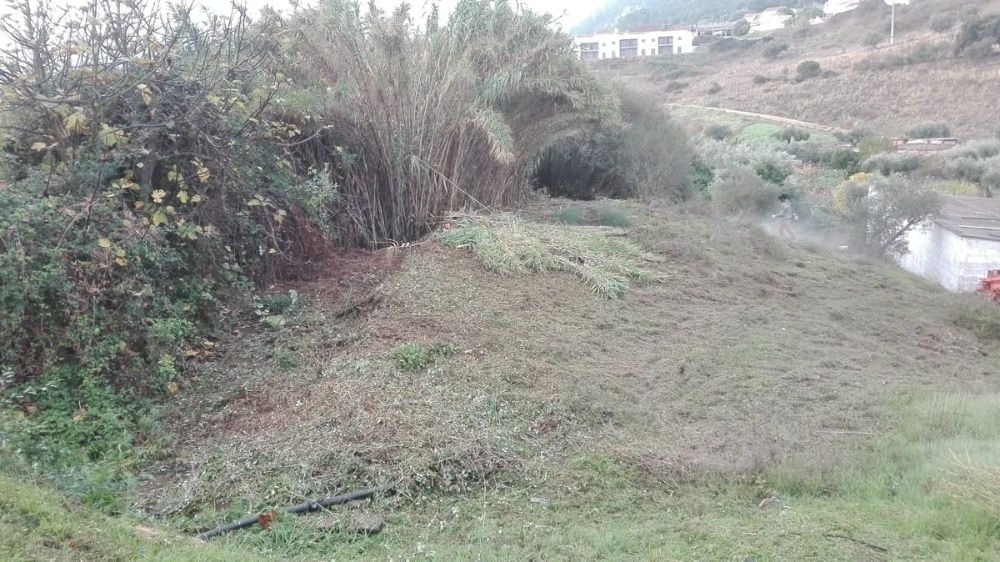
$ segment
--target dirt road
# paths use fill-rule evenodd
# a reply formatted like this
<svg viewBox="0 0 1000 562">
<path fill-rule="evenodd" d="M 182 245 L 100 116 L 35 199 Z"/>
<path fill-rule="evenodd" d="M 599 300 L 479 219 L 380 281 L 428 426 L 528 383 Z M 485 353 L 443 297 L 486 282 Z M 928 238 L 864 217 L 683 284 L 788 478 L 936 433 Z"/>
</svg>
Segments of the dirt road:
<svg viewBox="0 0 1000 562">
<path fill-rule="evenodd" d="M 685 104 L 669 103 L 668 106 L 673 107 L 693 109 L 725 113 L 788 125 L 817 130 L 834 134 L 839 133 L 846 133 L 847 131 L 843 129 L 779 116 L 715 107 Z"/>
</svg>

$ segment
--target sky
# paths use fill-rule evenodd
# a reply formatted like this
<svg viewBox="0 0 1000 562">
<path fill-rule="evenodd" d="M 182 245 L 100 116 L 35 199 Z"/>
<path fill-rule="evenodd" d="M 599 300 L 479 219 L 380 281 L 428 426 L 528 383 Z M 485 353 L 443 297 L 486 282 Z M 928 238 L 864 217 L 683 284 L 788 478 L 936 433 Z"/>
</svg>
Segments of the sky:
<svg viewBox="0 0 1000 562">
<path fill-rule="evenodd" d="M 519 0 L 520 4 L 537 12 L 549 13 L 558 18 L 562 28 L 567 31 L 594 12 L 603 4 L 605 0 Z M 250 14 L 257 15 L 261 7 L 268 5 L 282 12 L 292 11 L 289 2 L 280 0 L 243 0 L 250 9 Z M 423 21 L 431 5 L 430 0 L 411 0 L 411 10 L 417 21 Z M 232 0 L 196 0 L 201 4 L 214 11 L 225 13 L 229 10 Z M 438 0 L 439 9 L 443 16 L 452 10 L 458 0 Z M 376 4 L 385 11 L 390 11 L 399 4 L 399 0 L 376 0 Z M 53 7 L 77 4 L 76 0 L 49 0 L 48 4 Z M 0 1 L 0 16 L 9 11 L 6 2 Z M 301 0 L 301 4 L 311 4 L 309 0 Z M 368 0 L 363 0 L 361 4 L 366 4 Z"/>
</svg>

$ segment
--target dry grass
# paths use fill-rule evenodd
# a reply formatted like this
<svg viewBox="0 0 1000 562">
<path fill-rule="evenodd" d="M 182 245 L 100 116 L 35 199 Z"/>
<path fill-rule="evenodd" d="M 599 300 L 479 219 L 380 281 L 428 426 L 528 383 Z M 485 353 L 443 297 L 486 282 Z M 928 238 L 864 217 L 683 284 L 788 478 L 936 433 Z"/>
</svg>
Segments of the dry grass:
<svg viewBox="0 0 1000 562">
<path fill-rule="evenodd" d="M 663 100 L 671 102 L 714 106 L 775 115 L 847 129 L 866 127 L 888 136 L 902 134 L 909 126 L 931 118 L 948 123 L 956 135 L 965 138 L 992 136 L 1000 127 L 1000 119 L 993 110 L 996 94 L 1000 89 L 1000 60 L 981 61 L 949 59 L 871 72 L 858 71 L 854 68 L 860 63 L 894 54 L 906 54 L 922 43 L 936 43 L 950 38 L 929 31 L 926 27 L 903 29 L 895 47 L 884 46 L 876 50 L 862 44 L 862 40 L 878 23 L 872 19 L 854 18 L 814 29 L 806 36 L 789 35 L 790 51 L 776 60 L 768 60 L 755 48 L 744 52 L 706 53 L 679 59 L 678 64 L 689 70 L 686 80 L 691 86 L 677 93 L 661 88 Z M 634 83 L 639 80 L 656 82 L 653 68 L 640 64 L 621 64 L 603 70 L 612 76 Z M 796 66 L 803 60 L 814 60 L 836 75 L 798 83 L 793 82 Z M 772 78 L 766 85 L 755 85 L 752 78 L 757 75 Z M 712 87 L 717 82 L 721 90 Z"/>
</svg>

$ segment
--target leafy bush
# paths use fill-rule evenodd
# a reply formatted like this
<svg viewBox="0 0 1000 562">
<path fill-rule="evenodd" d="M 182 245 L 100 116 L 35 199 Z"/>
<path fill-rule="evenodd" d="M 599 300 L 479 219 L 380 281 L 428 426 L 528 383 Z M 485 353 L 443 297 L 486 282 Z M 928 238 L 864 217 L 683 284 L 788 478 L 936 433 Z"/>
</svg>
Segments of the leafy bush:
<svg viewBox="0 0 1000 562">
<path fill-rule="evenodd" d="M 956 19 L 953 14 L 942 13 L 940 14 L 935 14 L 930 21 L 930 28 L 934 31 L 940 33 L 946 32 L 955 27 Z"/>
<path fill-rule="evenodd" d="M 750 33 L 751 27 L 748 21 L 741 19 L 736 24 L 733 29 L 734 36 L 741 37 Z"/>
<path fill-rule="evenodd" d="M 955 42 L 955 54 L 966 54 L 978 58 L 984 58 L 992 56 L 997 52 L 995 48 L 1000 42 L 1000 15 L 989 15 L 985 16 L 972 16 L 965 20 Z"/>
<path fill-rule="evenodd" d="M 723 87 L 717 82 L 713 82 L 707 91 L 708 95 L 713 95 L 718 93 L 722 91 Z"/>
<path fill-rule="evenodd" d="M 762 53 L 765 58 L 773 60 L 779 57 L 783 53 L 789 50 L 790 47 L 788 43 L 783 41 L 774 41 L 765 43 L 762 49 Z"/>
<path fill-rule="evenodd" d="M 871 157 L 863 162 L 861 169 L 867 172 L 876 172 L 886 176 L 901 173 L 907 173 L 915 171 L 920 168 L 921 162 L 919 157 L 910 155 L 891 153 L 883 153 Z"/>
<path fill-rule="evenodd" d="M 775 206 L 780 191 L 774 184 L 762 180 L 754 170 L 745 166 L 732 167 L 718 171 L 715 178 L 709 186 L 708 191 L 714 208 L 721 213 L 731 215 L 741 215 L 762 216 Z"/>
<path fill-rule="evenodd" d="M 774 136 L 777 139 L 790 144 L 794 141 L 805 141 L 811 139 L 811 134 L 807 131 L 803 129 L 795 127 L 785 127 L 778 131 Z"/>
<path fill-rule="evenodd" d="M 771 81 L 771 79 L 765 76 L 761 75 L 754 75 L 752 79 L 753 84 L 759 86 L 767 83 Z"/>
<path fill-rule="evenodd" d="M 797 66 L 796 73 L 796 81 L 800 82 L 821 76 L 823 72 L 821 66 L 817 61 L 808 60 L 802 62 Z"/>
<path fill-rule="evenodd" d="M 725 125 L 717 124 L 713 124 L 705 129 L 705 135 L 709 138 L 720 141 L 725 140 L 733 136 L 733 132 L 731 128 Z"/>
<path fill-rule="evenodd" d="M 754 144 L 748 143 L 733 144 L 709 140 L 702 143 L 700 151 L 704 160 L 708 165 L 717 170 L 747 167 L 754 171 L 761 179 L 775 185 L 781 185 L 785 178 L 791 175 L 796 163 L 794 156 L 769 144 L 758 143 Z"/>
<path fill-rule="evenodd" d="M 948 124 L 937 122 L 928 122 L 915 125 L 907 129 L 904 134 L 909 138 L 914 139 L 941 138 L 948 137 L 952 134 Z"/>
<path fill-rule="evenodd" d="M 838 149 L 829 154 L 827 161 L 828 165 L 835 169 L 843 170 L 851 175 L 859 171 L 861 162 L 859 153 L 853 150 L 845 149 Z"/>
<path fill-rule="evenodd" d="M 809 164 L 821 164 L 826 162 L 829 158 L 826 148 L 821 144 L 816 142 L 802 141 L 795 141 L 793 140 L 785 147 L 786 151 L 793 155 L 801 162 Z"/>
</svg>

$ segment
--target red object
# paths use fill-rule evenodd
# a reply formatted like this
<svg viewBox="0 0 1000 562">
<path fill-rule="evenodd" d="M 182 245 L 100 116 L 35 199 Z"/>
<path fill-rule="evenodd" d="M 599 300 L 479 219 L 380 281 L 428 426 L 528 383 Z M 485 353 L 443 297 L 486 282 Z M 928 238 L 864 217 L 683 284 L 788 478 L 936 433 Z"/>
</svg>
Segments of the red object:
<svg viewBox="0 0 1000 562">
<path fill-rule="evenodd" d="M 995 301 L 1000 302 L 1000 270 L 992 270 L 988 272 L 987 277 L 982 280 L 979 287 L 978 292 L 990 298 Z"/>
</svg>

